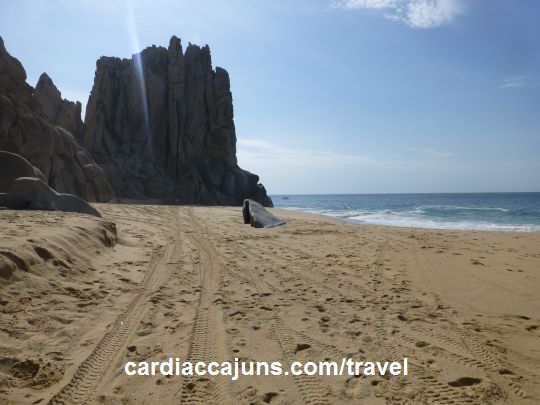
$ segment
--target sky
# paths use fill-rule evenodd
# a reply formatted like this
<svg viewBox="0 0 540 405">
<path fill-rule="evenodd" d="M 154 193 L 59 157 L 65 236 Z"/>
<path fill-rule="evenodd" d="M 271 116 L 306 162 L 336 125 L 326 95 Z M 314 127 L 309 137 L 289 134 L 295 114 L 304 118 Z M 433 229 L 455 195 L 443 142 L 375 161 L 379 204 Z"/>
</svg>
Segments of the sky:
<svg viewBox="0 0 540 405">
<path fill-rule="evenodd" d="M 188 42 L 211 47 L 213 65 L 226 68 L 231 76 L 239 166 L 259 175 L 269 194 L 540 191 L 540 3 L 536 0 L 312 0 L 118 0 L 0 0 L 0 33 L 9 52 L 24 64 L 30 85 L 35 85 L 40 74 L 47 71 L 65 98 L 81 101 L 85 105 L 93 83 L 95 63 L 100 56 L 128 57 L 152 44 L 166 46 L 173 34 L 181 38 L 185 49 Z"/>
</svg>

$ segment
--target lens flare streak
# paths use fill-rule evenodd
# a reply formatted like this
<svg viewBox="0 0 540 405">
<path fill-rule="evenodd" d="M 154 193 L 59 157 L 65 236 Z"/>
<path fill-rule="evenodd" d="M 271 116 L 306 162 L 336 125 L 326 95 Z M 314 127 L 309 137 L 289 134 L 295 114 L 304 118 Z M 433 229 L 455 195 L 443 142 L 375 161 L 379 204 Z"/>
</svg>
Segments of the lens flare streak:
<svg viewBox="0 0 540 405">
<path fill-rule="evenodd" d="M 128 22 L 129 36 L 130 34 L 134 62 L 137 79 L 139 83 L 141 103 L 143 109 L 144 129 L 144 135 L 146 139 L 144 153 L 153 156 L 153 146 L 152 133 L 150 129 L 149 114 L 148 101 L 147 96 L 143 62 L 140 50 L 139 42 L 136 27 L 132 0 L 127 0 Z"/>
</svg>

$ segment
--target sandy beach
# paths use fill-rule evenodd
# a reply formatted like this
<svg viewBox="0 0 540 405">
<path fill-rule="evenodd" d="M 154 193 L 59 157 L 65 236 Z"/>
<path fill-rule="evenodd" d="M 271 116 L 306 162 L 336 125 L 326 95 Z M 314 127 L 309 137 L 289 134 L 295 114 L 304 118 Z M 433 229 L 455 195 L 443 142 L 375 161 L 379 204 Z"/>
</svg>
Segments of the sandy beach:
<svg viewBox="0 0 540 405">
<path fill-rule="evenodd" d="M 255 229 L 243 224 L 241 208 L 95 204 L 103 220 L 74 213 L 0 210 L 0 404 L 88 403 L 111 404 L 137 403 L 272 404 L 441 404 L 540 404 L 540 233 L 450 231 L 374 226 L 347 223 L 313 214 L 275 209 L 270 210 L 288 223 L 272 229 Z M 126 376 L 123 368 L 126 361 L 159 361 L 172 356 L 192 361 L 262 360 L 283 362 L 350 359 L 389 360 L 409 359 L 410 375 L 395 377 L 244 376 L 233 382 L 225 377 L 191 378 Z"/>
</svg>

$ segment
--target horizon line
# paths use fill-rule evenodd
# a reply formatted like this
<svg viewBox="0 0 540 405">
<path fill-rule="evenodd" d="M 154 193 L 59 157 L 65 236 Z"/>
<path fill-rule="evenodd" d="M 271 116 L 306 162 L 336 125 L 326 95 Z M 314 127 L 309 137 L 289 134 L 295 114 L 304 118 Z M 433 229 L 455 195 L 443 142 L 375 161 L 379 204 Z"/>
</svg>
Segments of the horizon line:
<svg viewBox="0 0 540 405">
<path fill-rule="evenodd" d="M 335 195 L 343 195 L 341 196 L 350 195 L 393 195 L 416 194 L 520 194 L 518 193 L 525 194 L 536 194 L 540 193 L 540 191 L 489 191 L 487 192 L 398 192 L 364 193 L 269 193 L 269 197 L 276 196 L 312 196 Z"/>
</svg>

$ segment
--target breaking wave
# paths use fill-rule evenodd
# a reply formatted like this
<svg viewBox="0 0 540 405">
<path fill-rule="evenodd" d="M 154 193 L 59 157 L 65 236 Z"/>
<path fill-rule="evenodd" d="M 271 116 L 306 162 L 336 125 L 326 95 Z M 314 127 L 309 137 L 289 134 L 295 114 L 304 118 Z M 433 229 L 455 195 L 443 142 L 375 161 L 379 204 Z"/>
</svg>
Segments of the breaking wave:
<svg viewBox="0 0 540 405">
<path fill-rule="evenodd" d="M 290 196 L 286 201 L 277 199 L 277 207 L 316 213 L 342 219 L 350 222 L 402 227 L 465 230 L 518 231 L 540 232 L 540 193 L 518 193 L 525 195 L 522 200 L 515 195 L 501 197 L 497 195 L 498 201 L 502 204 L 494 204 L 490 196 L 484 196 L 479 200 L 478 195 L 471 195 L 470 200 L 471 204 L 467 206 L 467 195 L 459 195 L 460 204 L 442 203 L 429 203 L 429 198 L 424 195 L 420 195 L 415 199 L 410 195 L 393 195 L 390 199 L 389 195 L 374 196 L 357 195 L 339 196 Z M 436 200 L 444 200 L 440 195 L 435 195 Z M 448 199 L 456 199 L 455 195 L 449 195 Z"/>
</svg>

